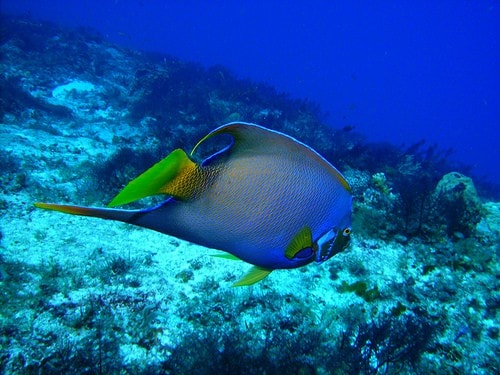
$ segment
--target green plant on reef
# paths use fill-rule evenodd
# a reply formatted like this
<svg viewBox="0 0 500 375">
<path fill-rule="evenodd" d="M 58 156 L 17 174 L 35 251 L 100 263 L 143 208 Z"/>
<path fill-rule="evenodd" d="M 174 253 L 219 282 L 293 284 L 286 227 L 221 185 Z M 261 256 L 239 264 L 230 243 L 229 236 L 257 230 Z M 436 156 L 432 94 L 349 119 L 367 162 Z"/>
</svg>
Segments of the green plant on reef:
<svg viewBox="0 0 500 375">
<path fill-rule="evenodd" d="M 391 188 L 389 187 L 387 179 L 384 173 L 380 172 L 372 175 L 371 180 L 372 183 L 375 188 L 382 193 L 386 195 L 387 195 L 391 192 Z"/>
<path fill-rule="evenodd" d="M 342 293 L 349 292 L 354 292 L 358 296 L 362 298 L 367 302 L 372 302 L 377 299 L 380 295 L 377 285 L 369 289 L 367 283 L 363 281 L 359 281 L 349 284 L 345 281 L 342 281 L 342 283 L 338 290 Z"/>
<path fill-rule="evenodd" d="M 186 306 L 186 310 L 192 313 L 197 308 L 196 330 L 184 336 L 179 344 L 171 350 L 171 354 L 163 365 L 163 369 L 167 372 L 175 373 L 204 374 L 207 367 L 215 373 L 277 374 L 286 373 L 309 374 L 321 373 L 342 374 L 389 374 L 402 372 L 416 368 L 421 355 L 427 351 L 440 326 L 435 323 L 436 317 L 432 318 L 427 316 L 425 311 L 419 316 L 411 314 L 396 316 L 390 313 L 383 314 L 370 322 L 352 321 L 334 340 L 322 324 L 313 324 L 307 313 L 307 308 L 292 296 L 285 297 L 283 308 L 296 306 L 288 316 L 273 315 L 268 308 L 276 304 L 272 302 L 278 295 L 271 292 L 269 296 L 252 297 L 245 303 L 222 307 L 220 303 L 213 304 L 223 296 L 216 294 L 202 305 L 193 300 L 194 306 Z M 242 329 L 233 319 L 246 309 L 263 311 L 262 319 L 251 323 L 246 323 Z M 211 318 L 206 322 L 207 315 L 217 317 L 217 325 Z M 330 317 L 328 324 L 333 323 Z"/>
<path fill-rule="evenodd" d="M 430 349 L 433 338 L 442 328 L 439 324 L 435 322 L 436 317 L 432 318 L 427 316 L 404 315 L 396 318 L 391 314 L 383 314 L 375 321 L 349 325 L 342 334 L 327 361 L 331 364 L 331 368 L 335 368 L 334 374 L 383 374 L 414 373 L 416 364 L 423 353 Z"/>
<path fill-rule="evenodd" d="M 407 307 L 404 305 L 399 301 L 398 301 L 397 305 L 390 309 L 392 316 L 396 317 L 401 315 L 407 311 Z"/>
<path fill-rule="evenodd" d="M 108 266 L 110 271 L 112 275 L 117 276 L 123 275 L 130 271 L 133 265 L 132 261 L 123 257 L 119 255 L 116 255 L 111 257 L 111 258 L 108 262 Z"/>
<path fill-rule="evenodd" d="M 184 269 L 186 270 L 183 270 L 176 275 L 176 278 L 180 279 L 183 283 L 186 283 L 194 278 L 194 273 L 193 271 L 189 269 Z"/>
<path fill-rule="evenodd" d="M 422 274 L 425 275 L 426 275 L 431 272 L 435 270 L 436 269 L 436 265 L 432 264 L 424 264 L 422 268 Z"/>
</svg>

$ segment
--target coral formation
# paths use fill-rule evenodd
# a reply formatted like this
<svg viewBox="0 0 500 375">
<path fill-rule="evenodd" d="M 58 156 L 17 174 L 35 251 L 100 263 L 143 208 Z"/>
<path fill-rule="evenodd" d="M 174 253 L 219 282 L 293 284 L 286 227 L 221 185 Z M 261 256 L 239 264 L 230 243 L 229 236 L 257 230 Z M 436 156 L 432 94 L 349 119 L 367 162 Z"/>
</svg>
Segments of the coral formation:
<svg viewBox="0 0 500 375">
<path fill-rule="evenodd" d="M 445 222 L 448 234 L 455 234 L 455 236 L 470 236 L 474 231 L 477 224 L 481 220 L 482 206 L 472 179 L 456 172 L 452 172 L 443 176 L 437 185 L 434 194 L 434 198 L 437 202 L 437 214 L 439 218 Z"/>
<path fill-rule="evenodd" d="M 333 129 L 324 123 L 320 109 L 313 103 L 278 93 L 274 88 L 239 79 L 222 66 L 206 68 L 167 56 L 150 56 L 109 44 L 90 31 L 64 29 L 29 19 L 3 18 L 0 50 L 4 71 L 0 78 L 1 174 L 0 221 L 0 372 L 7 374 L 24 373 L 247 373 L 364 374 L 463 373 L 486 374 L 499 372 L 498 263 L 500 243 L 500 203 L 482 202 L 475 191 L 485 191 L 479 182 L 464 176 L 468 171 L 452 164 L 447 153 L 421 143 L 406 148 L 367 142 L 351 128 Z M 247 266 L 209 256 L 196 245 L 130 226 L 78 217 L 65 217 L 33 209 L 32 203 L 37 200 L 105 205 L 122 185 L 177 147 L 189 148 L 211 128 L 231 120 L 253 121 L 294 136 L 317 149 L 344 172 L 353 188 L 354 206 L 353 238 L 350 247 L 321 266 L 276 272 L 257 286 L 239 290 L 229 287 Z"/>
</svg>

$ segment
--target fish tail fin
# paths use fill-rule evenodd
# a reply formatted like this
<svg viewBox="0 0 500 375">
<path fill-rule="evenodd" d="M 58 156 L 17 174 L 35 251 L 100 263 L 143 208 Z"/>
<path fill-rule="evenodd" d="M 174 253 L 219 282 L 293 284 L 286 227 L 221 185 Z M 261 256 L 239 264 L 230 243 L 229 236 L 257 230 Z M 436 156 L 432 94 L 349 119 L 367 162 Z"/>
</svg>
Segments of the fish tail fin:
<svg viewBox="0 0 500 375">
<path fill-rule="evenodd" d="M 182 149 L 176 149 L 169 154 L 166 158 L 157 163 L 126 185 L 124 189 L 117 195 L 113 199 L 108 205 L 108 207 L 113 207 L 130 203 L 149 196 L 161 194 L 165 194 L 181 200 L 186 200 L 196 195 L 203 183 L 203 174 L 200 167 L 190 159 Z"/>
<path fill-rule="evenodd" d="M 75 215 L 95 217 L 112 220 L 116 220 L 125 222 L 129 222 L 132 217 L 137 213 L 137 211 L 127 210 L 122 210 L 102 208 L 97 208 L 81 206 L 71 205 L 65 205 L 46 203 L 41 202 L 37 202 L 33 205 L 38 208 L 60 212 Z"/>
</svg>

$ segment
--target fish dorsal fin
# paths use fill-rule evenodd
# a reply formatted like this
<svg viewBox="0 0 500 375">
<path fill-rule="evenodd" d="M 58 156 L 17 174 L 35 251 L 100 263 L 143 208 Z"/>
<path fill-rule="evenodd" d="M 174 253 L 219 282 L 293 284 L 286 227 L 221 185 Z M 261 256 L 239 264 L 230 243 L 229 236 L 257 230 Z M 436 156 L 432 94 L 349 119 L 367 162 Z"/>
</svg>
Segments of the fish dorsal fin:
<svg viewBox="0 0 500 375">
<path fill-rule="evenodd" d="M 279 140 L 286 140 L 285 143 L 294 139 L 281 133 L 263 127 L 259 125 L 239 122 L 240 123 L 230 123 L 222 126 L 212 131 L 204 137 L 196 144 L 191 153 L 191 156 L 201 144 L 207 140 L 217 135 L 226 134 L 232 135 L 233 143 L 216 154 L 220 154 L 230 150 L 231 154 L 250 150 L 261 153 L 263 149 L 268 151 L 266 152 L 280 152 L 283 150 L 279 150 Z"/>
<path fill-rule="evenodd" d="M 204 137 L 196 144 L 191 153 L 191 156 L 203 142 L 219 134 L 230 134 L 233 138 L 233 143 L 208 159 L 223 155 L 238 156 L 246 155 L 265 154 L 279 157 L 283 157 L 284 155 L 293 156 L 298 159 L 306 160 L 310 160 L 312 164 L 320 165 L 337 179 L 346 190 L 351 191 L 349 184 L 338 170 L 319 154 L 308 146 L 294 138 L 283 133 L 254 124 L 239 122 L 234 122 L 222 126 L 212 131 Z"/>
<path fill-rule="evenodd" d="M 247 286 L 252 285 L 262 280 L 268 276 L 272 271 L 272 270 L 257 266 L 253 266 L 245 276 L 231 286 Z"/>
<path fill-rule="evenodd" d="M 165 158 L 154 165 L 129 183 L 108 205 L 108 207 L 113 207 L 126 204 L 152 195 L 165 194 L 181 200 L 186 200 L 194 196 L 203 184 L 203 176 L 198 165 L 191 160 L 184 151 L 180 149 L 176 149 Z"/>
<path fill-rule="evenodd" d="M 307 249 L 311 249 L 312 251 L 313 245 L 311 228 L 305 225 L 293 238 L 290 242 L 285 251 L 285 255 L 288 259 L 292 259 L 296 257 L 302 250 Z"/>
</svg>

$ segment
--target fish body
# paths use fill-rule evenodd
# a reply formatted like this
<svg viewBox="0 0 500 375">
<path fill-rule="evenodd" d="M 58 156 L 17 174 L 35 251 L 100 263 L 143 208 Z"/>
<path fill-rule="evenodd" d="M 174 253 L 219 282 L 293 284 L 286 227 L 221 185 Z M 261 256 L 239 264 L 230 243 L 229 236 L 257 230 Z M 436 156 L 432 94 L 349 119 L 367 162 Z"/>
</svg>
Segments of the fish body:
<svg viewBox="0 0 500 375">
<path fill-rule="evenodd" d="M 231 123 L 216 129 L 205 137 L 196 145 L 195 149 L 207 139 L 222 134 L 232 135 L 232 143 L 200 164 L 194 163 L 184 151 L 178 149 L 127 185 L 110 203 L 112 207 L 128 203 L 152 194 L 165 194 L 170 196 L 166 201 L 155 207 L 142 210 L 125 210 L 110 208 L 94 208 L 37 203 L 38 207 L 70 213 L 122 221 L 151 229 L 211 248 L 222 250 L 255 266 L 250 275 L 244 278 L 239 285 L 247 285 L 261 279 L 275 269 L 297 268 L 313 261 L 322 262 L 345 248 L 348 244 L 351 224 L 351 205 L 352 197 L 349 185 L 342 175 L 329 163 L 312 149 L 293 138 L 283 134 L 257 125 L 244 123 Z"/>
</svg>

